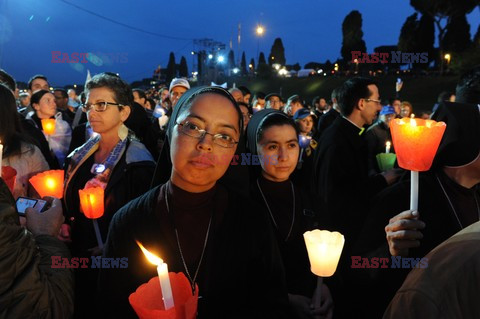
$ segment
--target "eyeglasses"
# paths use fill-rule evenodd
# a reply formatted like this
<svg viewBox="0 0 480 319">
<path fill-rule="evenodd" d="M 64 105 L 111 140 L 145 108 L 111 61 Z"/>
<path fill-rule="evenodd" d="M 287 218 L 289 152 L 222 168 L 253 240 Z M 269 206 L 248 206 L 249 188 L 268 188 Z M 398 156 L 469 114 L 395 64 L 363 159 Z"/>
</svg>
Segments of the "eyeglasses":
<svg viewBox="0 0 480 319">
<path fill-rule="evenodd" d="M 104 112 L 106 109 L 108 105 L 118 106 L 119 107 L 123 107 L 124 105 L 116 103 L 108 102 L 99 102 L 95 103 L 89 103 L 83 104 L 81 105 L 83 113 L 84 112 L 89 112 L 92 108 L 97 112 Z"/>
<path fill-rule="evenodd" d="M 187 121 L 188 122 L 182 123 L 176 123 L 176 125 L 179 125 L 181 129 L 179 130 L 185 135 L 199 139 L 202 139 L 207 134 L 211 135 L 215 144 L 225 148 L 231 148 L 235 146 L 238 142 L 228 135 L 224 134 L 214 134 L 210 133 L 205 130 L 201 129 L 194 124 Z"/>
<path fill-rule="evenodd" d="M 378 104 L 381 104 L 381 101 L 380 100 L 370 99 L 364 99 L 365 101 L 370 102 L 374 102 Z"/>
</svg>

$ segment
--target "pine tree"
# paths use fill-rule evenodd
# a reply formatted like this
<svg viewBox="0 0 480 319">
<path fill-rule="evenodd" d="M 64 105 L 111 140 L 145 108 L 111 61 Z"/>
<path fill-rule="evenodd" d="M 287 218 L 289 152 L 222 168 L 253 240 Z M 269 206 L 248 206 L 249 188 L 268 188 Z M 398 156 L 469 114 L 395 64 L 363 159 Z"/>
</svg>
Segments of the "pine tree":
<svg viewBox="0 0 480 319">
<path fill-rule="evenodd" d="M 167 83 L 171 82 L 172 79 L 176 77 L 176 69 L 175 56 L 173 52 L 170 52 L 169 59 L 166 72 L 166 79 Z"/>
<path fill-rule="evenodd" d="M 188 78 L 188 68 L 186 60 L 187 59 L 183 56 L 182 56 L 180 61 L 179 70 L 179 76 L 182 77 Z"/>
<path fill-rule="evenodd" d="M 246 61 L 245 52 L 242 53 L 241 64 L 241 73 L 242 75 L 246 75 L 247 73 L 247 68 Z"/>
<path fill-rule="evenodd" d="M 351 52 L 354 51 L 366 52 L 366 45 L 363 39 L 362 22 L 362 17 L 359 11 L 354 10 L 349 13 L 345 18 L 342 24 L 342 30 L 343 38 L 341 52 L 342 57 L 346 61 L 351 61 L 352 57 Z"/>
<path fill-rule="evenodd" d="M 268 63 L 271 67 L 274 64 L 279 64 L 283 66 L 286 62 L 284 48 L 281 38 L 276 38 L 272 46 L 270 54 L 268 59 Z"/>
</svg>

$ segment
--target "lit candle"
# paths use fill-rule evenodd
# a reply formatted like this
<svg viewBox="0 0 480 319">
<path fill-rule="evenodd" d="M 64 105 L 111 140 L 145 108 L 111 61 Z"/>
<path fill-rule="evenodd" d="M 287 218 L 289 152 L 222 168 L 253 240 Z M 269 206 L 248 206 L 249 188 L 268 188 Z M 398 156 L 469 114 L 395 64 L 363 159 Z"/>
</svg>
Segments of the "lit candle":
<svg viewBox="0 0 480 319">
<path fill-rule="evenodd" d="M 92 219 L 93 224 L 98 246 L 101 250 L 103 247 L 103 242 L 99 228 L 97 219 L 104 215 L 104 192 L 103 188 L 99 187 L 88 188 L 79 190 L 80 208 L 87 218 Z"/>
<path fill-rule="evenodd" d="M 168 267 L 166 263 L 164 263 L 162 259 L 148 251 L 141 243 L 137 241 L 137 243 L 141 249 L 148 261 L 152 264 L 157 265 L 157 271 L 159 278 L 160 283 L 160 287 L 162 292 L 163 301 L 164 305 L 164 309 L 167 310 L 174 307 L 174 303 L 172 291 L 168 271 Z"/>
<path fill-rule="evenodd" d="M 393 119 L 390 125 L 393 142 L 399 166 L 403 168 L 411 171 L 411 185 L 410 210 L 418 210 L 418 171 L 429 171 L 446 127 L 445 122 L 438 122 L 431 120 L 415 119 L 413 113 L 411 118 Z"/>
<path fill-rule="evenodd" d="M 321 304 L 321 287 L 323 283 L 323 277 L 329 277 L 333 275 L 337 267 L 345 241 L 344 236 L 338 232 L 331 232 L 326 230 L 322 230 L 314 229 L 316 230 L 304 232 L 304 237 L 312 272 L 318 276 L 316 290 L 315 294 L 316 298 L 314 301 L 315 308 L 319 308 Z"/>
<path fill-rule="evenodd" d="M 54 119 L 43 119 L 41 120 L 43 132 L 48 136 L 53 135 L 55 132 L 55 126 L 56 120 Z"/>
<path fill-rule="evenodd" d="M 261 107 L 257 105 L 258 106 L 253 107 L 253 113 L 255 113 L 261 110 L 262 108 Z"/>
<path fill-rule="evenodd" d="M 64 174 L 64 170 L 50 170 L 37 174 L 29 179 L 29 181 L 35 189 L 40 196 L 40 197 L 49 196 L 55 197 L 61 199 L 63 196 Z"/>
<path fill-rule="evenodd" d="M 0 177 L 2 177 L 2 171 L 1 166 L 2 168 L 3 151 L 3 144 L 1 144 L 1 139 L 0 141 Z"/>
<path fill-rule="evenodd" d="M 309 136 L 302 135 L 300 134 L 298 138 L 299 138 L 299 146 L 303 149 L 309 146 L 310 145 L 311 137 Z"/>
<path fill-rule="evenodd" d="M 390 153 L 391 146 L 391 142 L 389 141 L 387 141 L 386 144 L 385 154 L 386 152 L 387 154 Z"/>
</svg>

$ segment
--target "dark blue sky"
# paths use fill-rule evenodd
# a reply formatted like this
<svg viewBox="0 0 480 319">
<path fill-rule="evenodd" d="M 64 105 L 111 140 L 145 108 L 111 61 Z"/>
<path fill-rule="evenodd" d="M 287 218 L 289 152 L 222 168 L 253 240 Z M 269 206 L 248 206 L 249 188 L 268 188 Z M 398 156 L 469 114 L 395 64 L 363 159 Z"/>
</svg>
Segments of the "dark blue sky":
<svg viewBox="0 0 480 319">
<path fill-rule="evenodd" d="M 186 57 L 191 72 L 193 41 L 188 39 L 211 38 L 229 45 L 231 38 L 237 55 L 237 25 L 241 22 L 242 32 L 241 50 L 246 52 L 247 62 L 257 54 L 257 44 L 267 56 L 276 37 L 282 37 L 288 65 L 298 62 L 302 65 L 312 61 L 323 62 L 328 59 L 333 61 L 339 57 L 342 39 L 341 26 L 344 17 L 352 10 L 359 10 L 363 17 L 363 31 L 368 51 L 379 45 L 396 44 L 402 26 L 407 16 L 414 12 L 407 0 L 245 0 L 238 1 L 200 0 L 165 1 L 141 0 L 130 1 L 120 0 L 0 0 L 0 67 L 5 69 L 19 81 L 27 81 L 30 76 L 37 73 L 45 74 L 53 86 L 78 83 L 82 84 L 85 80 L 87 69 L 93 74 L 104 71 L 116 71 L 129 82 L 150 76 L 157 65 L 166 66 L 169 52 L 174 51 L 178 64 L 182 54 Z M 88 52 L 109 54 L 113 61 L 98 67 L 90 61 L 86 63 L 52 63 L 52 50 L 70 54 Z M 98 17 L 94 13 L 130 26 L 160 35 L 167 35 L 178 39 L 170 39 L 133 30 Z M 480 12 L 476 9 L 468 16 L 472 37 L 480 22 Z M 259 41 L 254 31 L 258 22 L 266 26 L 266 34 Z M 64 2 L 69 2 L 93 13 L 89 13 Z"/>
</svg>

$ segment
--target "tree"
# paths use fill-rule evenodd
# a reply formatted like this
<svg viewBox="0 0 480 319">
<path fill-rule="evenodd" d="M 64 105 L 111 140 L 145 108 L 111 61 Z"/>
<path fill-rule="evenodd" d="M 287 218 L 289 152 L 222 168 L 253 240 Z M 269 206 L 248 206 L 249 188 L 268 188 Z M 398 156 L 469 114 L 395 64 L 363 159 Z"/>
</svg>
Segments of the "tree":
<svg viewBox="0 0 480 319">
<path fill-rule="evenodd" d="M 294 69 L 292 70 L 298 71 L 302 68 L 301 67 L 299 63 L 297 62 L 298 63 L 294 64 L 292 68 Z"/>
<path fill-rule="evenodd" d="M 257 67 L 257 73 L 259 77 L 264 78 L 268 78 L 271 74 L 271 67 L 266 63 L 265 56 L 263 52 L 260 52 L 259 59 Z"/>
<path fill-rule="evenodd" d="M 447 30 L 444 37 L 443 42 L 444 51 L 449 52 L 460 53 L 464 51 L 471 46 L 470 30 L 470 26 L 467 21 L 465 15 L 459 15 L 451 18 L 449 23 L 447 26 Z"/>
<path fill-rule="evenodd" d="M 421 69 L 426 69 L 431 61 L 435 60 L 435 50 L 434 46 L 435 38 L 435 30 L 434 21 L 430 15 L 423 14 L 419 21 L 417 34 L 418 52 L 426 52 L 428 55 L 428 63 L 422 65 Z"/>
<path fill-rule="evenodd" d="M 235 63 L 234 54 L 233 50 L 230 50 L 228 54 L 228 69 L 231 69 L 235 67 Z"/>
<path fill-rule="evenodd" d="M 410 0 L 411 6 L 422 13 L 428 15 L 433 19 L 438 31 L 439 54 L 440 68 L 441 73 L 443 73 L 443 62 L 444 50 L 443 46 L 444 42 L 443 40 L 449 23 L 450 23 L 451 18 L 469 13 L 478 5 L 478 1 L 474 0 Z"/>
<path fill-rule="evenodd" d="M 407 18 L 401 29 L 399 38 L 398 43 L 398 50 L 406 52 L 415 52 L 417 45 L 416 40 L 417 42 L 416 34 L 418 27 L 418 23 L 417 18 L 419 14 L 415 13 Z"/>
<path fill-rule="evenodd" d="M 433 60 L 434 52 L 434 26 L 432 18 L 428 15 L 424 14 L 419 21 L 417 18 L 419 13 L 415 13 L 407 18 L 401 30 L 398 43 L 398 50 L 403 52 L 420 53 L 427 53 L 429 61 L 426 63 L 414 63 L 412 68 L 427 68 L 430 60 Z"/>
<path fill-rule="evenodd" d="M 246 61 L 245 52 L 243 51 L 241 59 L 241 73 L 242 75 L 246 75 L 247 73 L 247 68 Z"/>
<path fill-rule="evenodd" d="M 251 70 L 255 70 L 255 62 L 253 58 L 251 58 L 250 62 L 249 67 Z M 250 66 L 251 64 L 251 68 Z"/>
<path fill-rule="evenodd" d="M 473 39 L 473 47 L 479 49 L 480 49 L 480 24 L 475 35 Z"/>
<path fill-rule="evenodd" d="M 188 68 L 186 58 L 183 56 L 182 56 L 180 61 L 179 70 L 179 76 L 187 78 L 188 76 Z"/>
<path fill-rule="evenodd" d="M 169 83 L 170 83 L 173 78 L 175 78 L 176 74 L 176 69 L 175 56 L 173 52 L 170 52 L 169 59 L 167 67 L 166 78 L 166 82 Z"/>
<path fill-rule="evenodd" d="M 273 46 L 272 44 L 271 52 L 268 59 L 268 64 L 271 66 L 275 63 L 282 65 L 282 66 L 286 64 L 286 62 L 284 48 L 281 38 L 276 38 L 274 41 Z"/>
<path fill-rule="evenodd" d="M 352 57 L 351 52 L 354 51 L 366 52 L 366 45 L 363 39 L 362 22 L 362 17 L 359 11 L 354 10 L 349 13 L 345 18 L 342 24 L 342 29 L 343 39 L 342 43 L 341 54 L 345 62 L 351 61 Z"/>
</svg>

